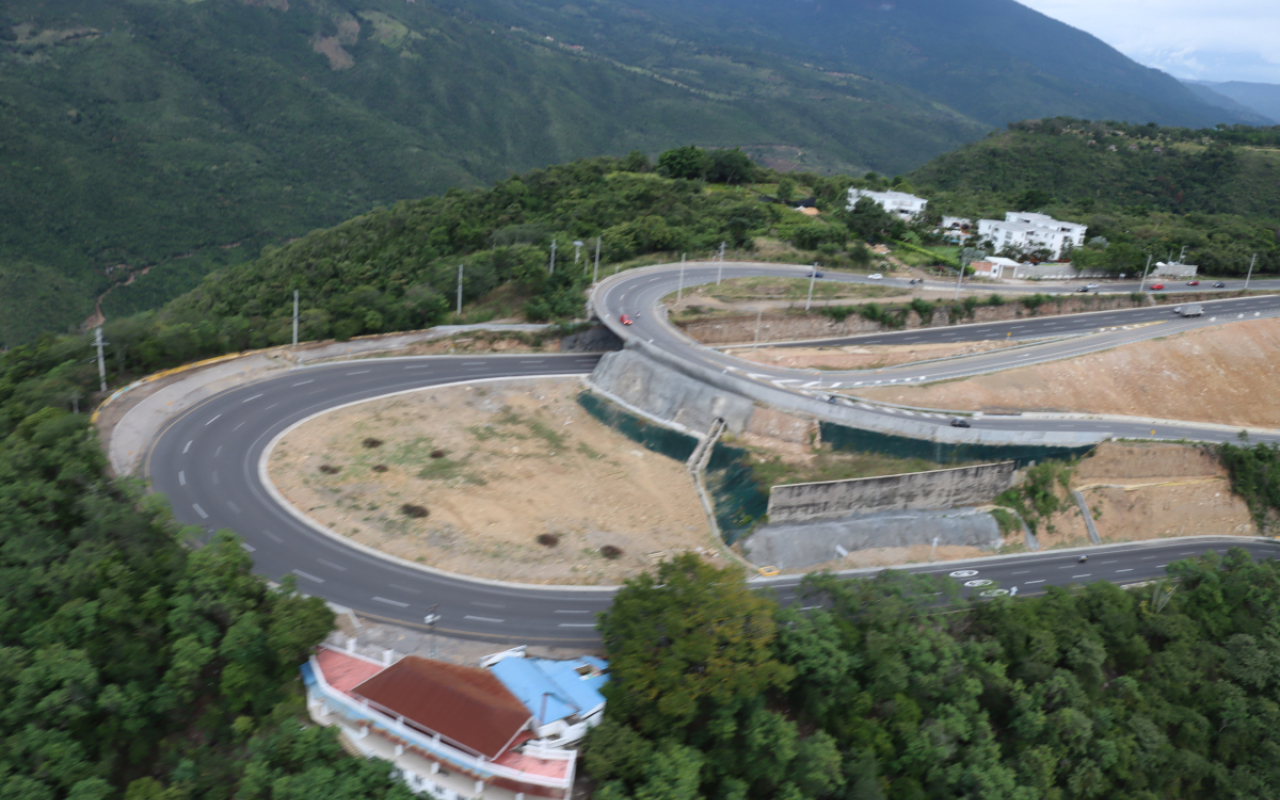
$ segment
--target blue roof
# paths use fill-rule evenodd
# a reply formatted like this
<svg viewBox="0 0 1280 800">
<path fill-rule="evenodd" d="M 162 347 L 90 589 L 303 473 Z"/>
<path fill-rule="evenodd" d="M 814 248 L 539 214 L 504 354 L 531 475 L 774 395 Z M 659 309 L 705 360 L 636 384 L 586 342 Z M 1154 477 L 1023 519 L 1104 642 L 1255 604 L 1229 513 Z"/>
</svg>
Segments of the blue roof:
<svg viewBox="0 0 1280 800">
<path fill-rule="evenodd" d="M 584 656 L 577 659 L 566 661 L 532 658 L 506 658 L 489 667 L 492 673 L 529 709 L 539 726 L 562 719 L 574 714 L 585 714 L 603 704 L 605 700 L 600 690 L 608 680 L 606 661 L 592 656 Z M 595 674 L 584 677 L 579 671 L 583 667 L 592 667 Z"/>
</svg>

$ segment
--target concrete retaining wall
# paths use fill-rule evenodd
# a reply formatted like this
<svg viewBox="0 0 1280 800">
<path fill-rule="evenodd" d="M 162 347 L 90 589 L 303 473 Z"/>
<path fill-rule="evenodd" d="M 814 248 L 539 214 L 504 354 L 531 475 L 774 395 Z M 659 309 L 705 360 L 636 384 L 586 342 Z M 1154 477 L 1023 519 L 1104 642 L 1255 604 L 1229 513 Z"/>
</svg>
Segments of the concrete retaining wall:
<svg viewBox="0 0 1280 800">
<path fill-rule="evenodd" d="M 771 523 L 798 522 L 842 517 L 857 513 L 928 509 L 945 509 L 988 502 L 1013 484 L 1016 466 L 1014 461 L 979 466 L 840 481 L 775 486 L 771 491 L 768 512 Z"/>
<path fill-rule="evenodd" d="M 900 548 L 932 545 L 936 537 L 940 546 L 971 546 L 991 550 L 997 549 L 1002 543 L 998 523 L 989 513 L 964 509 L 953 511 L 927 511 L 893 512 L 831 520 L 781 524 L 770 523 L 757 529 L 743 544 L 744 553 L 753 564 L 787 569 L 808 567 L 840 559 L 847 553 L 876 548 Z"/>
<path fill-rule="evenodd" d="M 742 396 L 696 379 L 668 365 L 647 357 L 632 347 L 624 350 L 605 354 L 592 374 L 590 381 L 605 392 L 646 413 L 701 435 L 709 429 L 716 418 L 724 419 L 729 430 L 739 435 L 746 427 L 756 406 L 752 401 Z"/>
</svg>

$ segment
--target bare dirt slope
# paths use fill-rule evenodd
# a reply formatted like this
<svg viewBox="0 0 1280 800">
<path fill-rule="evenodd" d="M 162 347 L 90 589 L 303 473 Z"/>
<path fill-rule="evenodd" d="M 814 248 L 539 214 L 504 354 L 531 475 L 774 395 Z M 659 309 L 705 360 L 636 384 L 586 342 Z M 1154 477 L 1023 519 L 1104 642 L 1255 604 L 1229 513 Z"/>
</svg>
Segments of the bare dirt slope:
<svg viewBox="0 0 1280 800">
<path fill-rule="evenodd" d="M 1031 410 L 1100 413 L 1261 427 L 1280 427 L 1280 405 L 1271 401 L 1280 389 L 1280 319 L 1263 319 L 1216 326 L 1126 346 L 1073 359 L 923 387 L 878 388 L 863 392 L 869 398 L 925 407 L 964 410 Z"/>
<path fill-rule="evenodd" d="M 912 345 L 908 346 L 898 345 L 832 346 L 783 348 L 777 347 L 748 347 L 726 348 L 727 353 L 744 360 L 774 366 L 797 369 L 839 370 L 876 369 L 927 360 L 977 354 L 1025 342 L 979 341 Z"/>
<path fill-rule="evenodd" d="M 370 402 L 326 414 L 290 433 L 270 455 L 271 478 L 291 503 L 330 529 L 387 553 L 454 572 L 523 583 L 614 584 L 651 566 L 659 557 L 689 550 L 717 550 L 684 464 L 643 449 L 590 417 L 575 401 L 581 385 L 575 380 L 542 380 L 431 389 Z M 555 546 L 538 544 L 539 535 L 558 536 Z M 425 518 L 405 513 L 405 505 L 424 508 Z M 600 550 L 608 545 L 623 551 L 613 560 Z"/>
<path fill-rule="evenodd" d="M 1069 487 L 1082 493 L 1103 543 L 1202 535 L 1258 535 L 1247 504 L 1232 492 L 1226 471 L 1212 451 L 1205 447 L 1158 443 L 1138 444 L 1103 443 L 1091 457 L 1081 460 L 1072 473 Z M 1063 495 L 1070 503 L 1043 524 L 1037 536 L 1042 547 L 1089 545 L 1087 526 L 1073 497 Z"/>
</svg>

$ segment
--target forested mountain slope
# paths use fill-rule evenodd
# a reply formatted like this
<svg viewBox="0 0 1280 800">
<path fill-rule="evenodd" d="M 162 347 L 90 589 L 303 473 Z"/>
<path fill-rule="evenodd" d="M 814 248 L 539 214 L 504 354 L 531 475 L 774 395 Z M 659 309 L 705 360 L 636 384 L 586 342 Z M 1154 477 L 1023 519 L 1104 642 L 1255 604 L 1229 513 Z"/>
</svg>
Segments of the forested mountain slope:
<svg viewBox="0 0 1280 800">
<path fill-rule="evenodd" d="M 748 145 L 789 162 L 831 171 L 902 171 L 984 133 L 984 126 L 913 91 L 854 76 L 828 74 L 794 61 L 741 48 L 709 52 L 656 31 L 619 49 L 613 40 L 564 41 L 559 32 L 524 27 L 511 4 L 465 8 L 399 0 L 274 0 L 270 2 L 153 0 L 13 0 L 0 7 L 0 312 L 0 344 L 80 323 L 93 309 L 93 297 L 149 266 L 155 268 L 135 285 L 109 293 L 104 306 L 109 316 L 154 306 L 195 284 L 210 269 L 256 256 L 261 247 L 399 200 L 490 182 L 510 173 L 588 155 L 643 150 L 652 154 L 677 144 Z"/>
</svg>

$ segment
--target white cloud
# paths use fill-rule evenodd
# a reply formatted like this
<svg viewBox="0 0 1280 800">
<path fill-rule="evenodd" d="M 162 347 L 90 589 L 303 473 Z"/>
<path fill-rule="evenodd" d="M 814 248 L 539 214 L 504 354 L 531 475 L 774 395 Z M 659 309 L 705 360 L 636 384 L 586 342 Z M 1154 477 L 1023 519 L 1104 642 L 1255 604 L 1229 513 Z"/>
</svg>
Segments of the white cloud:
<svg viewBox="0 0 1280 800">
<path fill-rule="evenodd" d="M 1020 0 L 1025 5 L 1098 37 L 1138 62 L 1162 69 L 1178 77 L 1220 81 L 1241 80 L 1280 84 L 1280 4 L 1272 0 L 1056 0 Z"/>
</svg>

